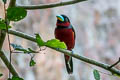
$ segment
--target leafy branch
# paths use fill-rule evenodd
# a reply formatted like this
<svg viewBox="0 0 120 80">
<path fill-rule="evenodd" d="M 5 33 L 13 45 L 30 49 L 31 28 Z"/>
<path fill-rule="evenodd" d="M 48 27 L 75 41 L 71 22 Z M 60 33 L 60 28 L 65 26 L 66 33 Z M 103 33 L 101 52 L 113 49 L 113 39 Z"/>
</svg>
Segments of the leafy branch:
<svg viewBox="0 0 120 80">
<path fill-rule="evenodd" d="M 83 56 L 81 56 L 71 52 L 71 51 L 63 49 L 51 47 L 46 45 L 46 47 L 48 47 L 62 53 L 66 55 L 72 56 L 73 57 L 84 62 L 97 66 L 102 68 L 106 70 L 111 72 L 113 74 L 120 75 L 120 71 L 118 69 L 111 67 L 113 68 L 109 68 L 110 66 L 110 65 L 98 62 L 94 60 L 87 58 Z M 36 38 L 27 34 L 17 31 L 13 30 L 8 30 L 8 34 L 9 33 L 13 35 L 19 36 L 20 37 L 34 42 L 37 43 Z"/>
</svg>

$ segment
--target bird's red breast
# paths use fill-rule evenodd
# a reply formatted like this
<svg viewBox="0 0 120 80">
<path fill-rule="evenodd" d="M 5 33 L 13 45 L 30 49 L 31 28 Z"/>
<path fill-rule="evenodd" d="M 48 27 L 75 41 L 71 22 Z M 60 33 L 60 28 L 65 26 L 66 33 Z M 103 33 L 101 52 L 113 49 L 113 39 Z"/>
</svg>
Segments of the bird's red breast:
<svg viewBox="0 0 120 80">
<path fill-rule="evenodd" d="M 67 44 L 67 49 L 70 50 L 72 50 L 74 48 L 75 42 L 74 35 L 75 37 L 73 30 L 71 29 L 55 29 L 55 37 L 60 40 L 60 41 L 65 42 L 66 46 Z M 70 57 L 66 55 L 66 59 L 68 60 L 69 58 Z"/>
<path fill-rule="evenodd" d="M 57 29 L 56 27 L 55 32 L 55 37 L 61 41 L 65 42 L 66 46 L 67 44 L 67 49 L 70 50 L 72 50 L 74 47 L 75 42 L 74 35 L 75 37 L 73 30 L 71 29 Z"/>
</svg>

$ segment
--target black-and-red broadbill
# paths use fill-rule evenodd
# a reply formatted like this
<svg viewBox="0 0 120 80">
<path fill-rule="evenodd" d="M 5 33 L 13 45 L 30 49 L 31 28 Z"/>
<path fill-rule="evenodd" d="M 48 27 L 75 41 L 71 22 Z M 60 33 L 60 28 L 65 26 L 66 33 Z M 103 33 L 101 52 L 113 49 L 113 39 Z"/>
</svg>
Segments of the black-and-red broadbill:
<svg viewBox="0 0 120 80">
<path fill-rule="evenodd" d="M 55 31 L 55 35 L 56 39 L 58 39 L 63 42 L 65 42 L 66 46 L 67 44 L 67 49 L 71 51 L 72 51 L 73 47 L 74 49 L 75 41 L 75 32 L 72 25 L 71 24 L 69 18 L 65 15 L 57 15 L 56 18 L 57 16 L 57 21 Z M 73 64 L 72 57 L 68 56 L 69 55 L 64 55 L 65 59 L 66 68 L 68 73 L 69 74 L 73 73 Z"/>
</svg>

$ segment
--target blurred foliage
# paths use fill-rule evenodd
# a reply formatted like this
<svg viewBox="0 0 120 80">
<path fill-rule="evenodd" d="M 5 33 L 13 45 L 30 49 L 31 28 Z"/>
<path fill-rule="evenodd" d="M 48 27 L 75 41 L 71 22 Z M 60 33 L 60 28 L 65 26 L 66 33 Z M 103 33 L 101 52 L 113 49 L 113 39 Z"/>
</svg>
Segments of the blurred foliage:
<svg viewBox="0 0 120 80">
<path fill-rule="evenodd" d="M 5 3 L 3 4 L 6 4 L 7 0 L 1 0 Z"/>
<path fill-rule="evenodd" d="M 4 76 L 2 75 L 4 74 L 0 73 L 0 77 Z"/>
</svg>

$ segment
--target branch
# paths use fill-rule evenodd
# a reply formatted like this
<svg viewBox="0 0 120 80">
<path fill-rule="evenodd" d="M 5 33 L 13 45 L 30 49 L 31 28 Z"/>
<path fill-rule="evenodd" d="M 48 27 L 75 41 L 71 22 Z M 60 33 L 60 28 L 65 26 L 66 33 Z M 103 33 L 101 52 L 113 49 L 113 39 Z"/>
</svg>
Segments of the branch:
<svg viewBox="0 0 120 80">
<path fill-rule="evenodd" d="M 6 34 L 7 33 L 3 30 L 0 30 L 0 51 L 2 48 L 3 44 Z"/>
<path fill-rule="evenodd" d="M 18 76 L 18 73 L 17 73 L 12 65 L 11 63 L 10 65 L 10 63 L 4 53 L 5 52 L 0 51 L 0 56 L 3 61 L 7 67 L 14 76 Z"/>
<path fill-rule="evenodd" d="M 15 76 L 18 76 L 17 72 L 15 71 L 14 67 L 12 65 L 8 60 L 7 57 L 5 56 L 4 52 L 1 51 L 5 39 L 5 36 L 6 36 L 6 31 L 5 30 L 0 30 L 0 57 L 7 67 L 11 73 Z M 10 0 L 10 4 L 9 4 L 9 7 L 11 7 L 15 5 L 16 0 Z M 7 22 L 7 20 L 5 16 L 5 20 Z M 5 7 L 5 4 L 4 4 L 4 7 Z M 5 8 L 4 8 L 5 9 Z M 5 10 L 4 10 L 5 11 Z"/>
<path fill-rule="evenodd" d="M 22 32 L 17 31 L 9 29 L 8 32 L 8 33 L 21 37 L 31 41 L 36 42 L 36 41 L 35 37 L 32 36 L 24 33 Z"/>
<path fill-rule="evenodd" d="M 10 0 L 9 7 L 11 7 L 15 6 L 16 2 L 16 0 Z"/>
<path fill-rule="evenodd" d="M 87 1 L 85 0 L 76 0 L 72 1 L 63 2 L 55 3 L 48 4 L 38 5 L 31 5 L 27 6 L 17 5 L 15 6 L 18 7 L 24 8 L 30 10 L 39 9 L 43 9 L 56 7 L 69 5 L 77 3 L 84 1 Z"/>
<path fill-rule="evenodd" d="M 69 55 L 77 59 L 90 64 L 100 67 L 108 71 L 109 71 L 114 74 L 120 75 L 120 71 L 115 68 L 111 67 L 113 68 L 108 68 L 111 66 L 103 63 L 101 63 L 96 61 L 82 56 L 76 54 L 71 52 L 72 51 L 61 49 L 57 49 L 52 47 L 46 46 L 60 52 L 62 52 L 64 54 Z M 12 30 L 8 30 L 8 34 L 9 32 L 10 34 L 18 36 L 31 41 L 36 42 L 36 41 L 35 37 L 33 37 L 27 34 L 17 31 Z"/>
<path fill-rule="evenodd" d="M 115 66 L 119 63 L 120 63 L 120 57 L 119 60 L 110 66 L 109 68 L 111 68 Z"/>
</svg>

